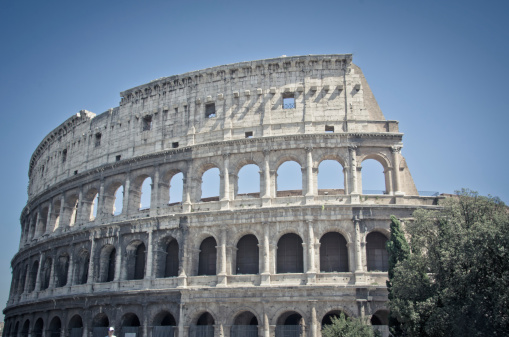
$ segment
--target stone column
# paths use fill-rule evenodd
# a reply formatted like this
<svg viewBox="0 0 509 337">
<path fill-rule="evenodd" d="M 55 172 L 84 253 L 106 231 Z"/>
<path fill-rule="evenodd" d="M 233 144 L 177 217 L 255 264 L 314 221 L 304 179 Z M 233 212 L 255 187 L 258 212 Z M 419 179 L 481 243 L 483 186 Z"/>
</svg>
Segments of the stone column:
<svg viewBox="0 0 509 337">
<path fill-rule="evenodd" d="M 65 195 L 63 194 L 61 195 L 60 206 L 59 214 L 58 216 L 59 220 L 58 228 L 62 228 L 67 225 L 62 221 L 66 221 L 64 220 L 65 200 Z"/>
<path fill-rule="evenodd" d="M 122 253 L 122 249 L 120 239 L 120 232 L 118 232 L 117 235 L 116 255 L 115 270 L 114 282 L 115 281 L 120 281 L 120 275 L 122 267 L 122 258 L 121 260 Z"/>
<path fill-rule="evenodd" d="M 97 205 L 96 220 L 95 218 L 96 223 L 103 219 L 107 212 L 105 208 L 104 202 L 105 203 L 104 193 L 105 188 L 104 184 L 104 180 L 105 179 L 101 178 L 99 190 L 98 195 L 98 201 Z"/>
<path fill-rule="evenodd" d="M 90 238 L 91 244 L 89 262 L 89 267 L 88 271 L 87 284 L 91 284 L 94 283 L 95 260 L 95 232 L 92 232 Z"/>
<path fill-rule="evenodd" d="M 43 252 L 41 252 L 40 255 L 39 261 L 39 265 L 36 276 L 35 288 L 34 290 L 35 292 L 39 292 L 41 287 L 41 281 L 40 277 L 41 270 L 43 266 L 44 257 L 45 257 Z"/>
<path fill-rule="evenodd" d="M 224 160 L 222 176 L 223 182 L 223 188 L 221 202 L 221 209 L 229 209 L 230 193 L 229 172 L 229 159 L 230 153 L 227 153 L 223 154 L 223 160 Z"/>
<path fill-rule="evenodd" d="M 152 273 L 153 263 L 153 229 L 151 228 L 147 230 L 148 234 L 147 251 L 147 262 L 146 269 L 145 280 L 149 280 L 153 279 Z"/>
<path fill-rule="evenodd" d="M 395 195 L 404 195 L 404 194 L 401 190 L 399 171 L 400 160 L 401 146 L 393 146 L 391 148 L 393 159 L 393 190 Z"/>
<path fill-rule="evenodd" d="M 53 289 L 55 285 L 55 276 L 54 276 L 56 260 L 54 252 L 52 250 L 51 255 L 52 261 L 50 271 L 50 278 L 49 282 L 48 289 Z"/>
<path fill-rule="evenodd" d="M 263 337 L 270 337 L 270 325 L 268 317 L 266 313 L 264 311 L 263 316 Z"/>
<path fill-rule="evenodd" d="M 159 165 L 154 166 L 154 175 L 151 186 L 151 194 L 150 211 L 150 215 L 155 217 L 158 213 L 158 208 L 160 208 L 159 189 L 159 182 L 160 178 Z"/>
<path fill-rule="evenodd" d="M 264 224 L 263 222 L 264 230 L 263 243 L 262 247 L 263 251 L 263 266 L 261 274 L 261 285 L 269 285 L 270 283 L 270 255 L 269 232 L 269 223 L 265 222 Z"/>
<path fill-rule="evenodd" d="M 316 301 L 312 301 L 311 313 L 310 332 L 310 337 L 316 337 L 318 336 L 317 332 L 318 328 L 318 324 L 316 310 Z"/>
<path fill-rule="evenodd" d="M 361 231 L 360 226 L 361 228 L 361 222 L 357 216 L 353 219 L 355 230 L 355 262 L 356 260 L 355 276 L 356 284 L 364 284 L 365 280 L 364 271 L 362 261 L 362 253 L 361 242 L 362 238 Z"/>
<path fill-rule="evenodd" d="M 309 203 L 313 201 L 314 194 L 313 183 L 313 167 L 312 150 L 314 150 L 310 147 L 308 147 L 304 150 L 306 150 L 306 197 L 306 203 Z"/>
<path fill-rule="evenodd" d="M 218 278 L 217 282 L 217 286 L 225 286 L 227 285 L 226 260 L 226 230 L 223 226 L 221 229 L 220 243 L 218 251 L 219 259 L 218 258 L 219 264 L 219 271 L 217 274 Z"/>
<path fill-rule="evenodd" d="M 350 176 L 349 171 L 350 173 L 350 168 L 349 166 L 345 166 L 343 169 L 344 179 L 344 191 L 345 195 L 346 195 L 350 194 L 350 185 L 349 187 Z"/>
<path fill-rule="evenodd" d="M 192 188 L 192 176 L 193 172 L 191 164 L 191 162 L 189 159 L 187 166 L 187 170 L 184 174 L 183 183 L 183 213 L 187 213 L 191 212 L 192 206 L 191 194 Z"/>
<path fill-rule="evenodd" d="M 264 180 L 264 194 L 262 197 L 262 205 L 265 206 L 270 206 L 271 202 L 271 189 L 272 191 L 271 182 L 270 161 L 270 151 L 271 150 L 267 149 L 263 150 L 264 158 L 264 165 L 263 169 L 264 177 L 263 182 Z"/>
<path fill-rule="evenodd" d="M 36 216 L 36 220 L 34 233 L 34 237 L 38 237 L 41 236 L 40 230 L 41 222 L 41 208 L 39 205 L 37 208 Z"/>
<path fill-rule="evenodd" d="M 358 190 L 357 167 L 356 150 L 357 146 L 349 146 L 350 166 L 351 180 L 350 185 L 351 203 L 360 203 L 360 199 L 359 195 L 360 193 Z"/>
<path fill-rule="evenodd" d="M 78 196 L 77 210 L 76 214 L 75 225 L 79 224 L 83 224 L 85 221 L 89 221 L 90 215 L 89 213 L 88 215 L 84 214 L 84 210 L 83 189 L 83 185 L 80 185 Z"/>
<path fill-rule="evenodd" d="M 123 204 L 122 213 L 127 216 L 129 214 L 130 198 L 130 172 L 127 172 L 126 174 L 126 178 L 124 186 L 123 195 Z"/>
<path fill-rule="evenodd" d="M 315 257 L 315 249 L 314 251 L 315 241 L 313 224 L 313 220 L 307 220 L 308 228 L 308 249 L 306 253 L 308 254 L 308 267 L 306 271 L 308 280 L 307 281 L 308 284 L 312 284 L 316 282 L 316 278 Z"/>
<path fill-rule="evenodd" d="M 66 286 L 69 287 L 73 285 L 74 283 L 73 277 L 74 275 L 73 271 L 74 267 L 73 256 L 74 258 L 74 245 L 72 244 L 71 243 L 69 253 L 70 251 L 69 258 L 69 265 L 67 275 L 67 282 Z"/>
</svg>

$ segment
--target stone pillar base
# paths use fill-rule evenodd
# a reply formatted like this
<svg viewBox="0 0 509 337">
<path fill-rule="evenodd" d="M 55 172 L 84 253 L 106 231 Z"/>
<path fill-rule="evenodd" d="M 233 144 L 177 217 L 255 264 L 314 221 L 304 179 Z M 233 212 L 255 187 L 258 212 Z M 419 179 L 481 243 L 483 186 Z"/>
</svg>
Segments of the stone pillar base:
<svg viewBox="0 0 509 337">
<path fill-rule="evenodd" d="M 262 207 L 266 207 L 271 206 L 271 198 L 269 197 L 262 197 Z"/>
<path fill-rule="evenodd" d="M 307 283 L 308 285 L 315 284 L 316 282 L 316 273 L 314 272 L 308 272 L 307 275 Z"/>
<path fill-rule="evenodd" d="M 221 274 L 217 275 L 217 282 L 216 287 L 226 287 L 227 285 L 227 275 L 225 274 Z"/>
<path fill-rule="evenodd" d="M 261 280 L 260 285 L 265 286 L 271 285 L 270 284 L 270 273 L 263 273 L 259 276 L 261 276 Z"/>
<path fill-rule="evenodd" d="M 314 195 L 306 195 L 305 198 L 305 204 L 307 205 L 314 204 Z"/>
<path fill-rule="evenodd" d="M 188 202 L 184 202 L 182 205 L 182 211 L 185 213 L 190 213 L 192 209 L 192 204 Z"/>
<path fill-rule="evenodd" d="M 358 194 L 351 194 L 350 197 L 351 198 L 350 203 L 353 204 L 360 204 L 360 195 Z"/>
<path fill-rule="evenodd" d="M 367 276 L 366 278 L 365 272 L 361 271 L 355 271 L 354 276 L 355 274 L 355 285 L 365 285 L 367 281 Z"/>
<path fill-rule="evenodd" d="M 178 276 L 177 279 L 177 285 L 178 283 L 177 287 L 180 288 L 186 288 L 187 286 L 187 277 L 185 276 Z"/>
<path fill-rule="evenodd" d="M 221 206 L 221 210 L 228 210 L 230 205 L 230 201 L 225 199 L 224 199 L 220 201 Z"/>
</svg>

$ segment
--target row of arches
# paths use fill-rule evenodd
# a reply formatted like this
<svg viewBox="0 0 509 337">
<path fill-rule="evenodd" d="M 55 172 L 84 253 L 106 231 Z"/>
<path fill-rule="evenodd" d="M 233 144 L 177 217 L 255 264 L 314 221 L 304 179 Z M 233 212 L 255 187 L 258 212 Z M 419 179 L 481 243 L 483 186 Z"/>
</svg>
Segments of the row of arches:
<svg viewBox="0 0 509 337">
<path fill-rule="evenodd" d="M 185 177 L 189 173 L 185 167 L 171 169 L 161 174 L 154 172 L 153 168 L 143 170 L 132 179 L 125 175 L 116 176 L 104 182 L 95 182 L 81 188 L 66 192 L 61 197 L 42 204 L 35 213 L 26 217 L 22 223 L 22 242 L 27 242 L 32 239 L 51 233 L 60 228 L 93 221 L 98 217 L 115 216 L 132 212 L 142 212 L 154 208 L 186 202 L 190 203 L 216 201 L 220 199 L 233 200 L 238 198 L 277 197 L 300 195 L 320 195 L 347 194 L 355 190 L 350 182 L 342 159 L 325 157 L 317 165 L 316 171 L 311 174 L 302 174 L 307 168 L 293 157 L 283 158 L 268 180 L 260 175 L 263 171 L 259 165 L 252 160 L 240 162 L 238 168 L 230 175 L 226 169 L 220 170 L 221 165 L 216 163 L 208 163 L 196 170 L 200 178 L 196 180 Z M 391 190 L 389 172 L 383 164 L 389 164 L 376 159 L 368 158 L 363 161 L 362 174 L 359 167 L 359 183 L 363 185 L 368 184 L 365 194 L 384 194 Z M 313 180 L 317 183 L 310 183 L 306 180 Z M 316 175 L 311 179 L 309 175 Z"/>
<path fill-rule="evenodd" d="M 86 337 L 84 321 L 80 314 L 72 315 L 66 326 L 57 315 L 52 317 L 48 325 L 41 316 L 31 325 L 30 319 L 21 320 L 10 319 L 5 327 L 3 337 Z M 166 310 L 161 310 L 149 322 L 150 328 L 145 332 L 139 318 L 135 313 L 129 312 L 121 316 L 120 325 L 116 329 L 118 337 L 127 337 L 129 333 L 138 336 L 165 337 L 173 337 L 178 329 L 178 323 L 174 316 Z M 230 327 L 230 337 L 259 337 L 259 329 L 264 328 L 264 322 L 251 311 L 242 311 L 233 317 Z M 275 337 L 299 337 L 303 331 L 311 322 L 306 323 L 301 313 L 296 311 L 288 310 L 279 315 L 275 321 Z M 210 312 L 206 311 L 194 316 L 187 328 L 189 337 L 214 337 L 217 324 L 216 320 Z M 100 313 L 93 318 L 90 325 L 86 326 L 92 337 L 103 337 L 108 335 L 108 328 L 115 325 L 109 318 L 106 313 Z M 388 311 L 384 309 L 376 311 L 371 317 L 370 322 L 373 326 L 388 325 Z M 344 311 L 337 309 L 326 313 L 318 323 L 322 327 L 332 323 L 332 317 L 338 317 L 342 313 L 349 317 Z"/>
<path fill-rule="evenodd" d="M 97 282 L 111 282 L 115 280 L 139 280 L 147 278 L 165 278 L 178 276 L 183 264 L 182 248 L 177 239 L 170 236 L 160 240 L 154 247 L 150 247 L 156 256 L 155 261 L 147 261 L 148 250 L 145 241 L 141 239 L 132 240 L 124 249 L 121 267 L 118 246 L 112 243 L 105 244 L 99 249 L 96 259 L 95 268 L 90 266 L 91 257 L 88 249 L 82 249 L 73 257 L 66 251 L 53 256 L 46 256 L 41 259 L 42 265 L 39 260 L 15 266 L 11 291 L 12 295 L 33 292 L 53 288 Z M 347 239 L 340 232 L 327 232 L 319 238 L 319 256 L 317 269 L 320 273 L 353 271 Z M 304 242 L 301 236 L 295 233 L 287 233 L 280 236 L 277 242 L 275 255 L 275 273 L 303 273 L 305 255 Z M 235 275 L 260 274 L 261 259 L 259 239 L 253 234 L 246 234 L 236 242 L 231 261 L 231 273 Z M 214 236 L 208 236 L 200 242 L 197 252 L 197 266 L 189 268 L 188 272 L 194 270 L 191 275 L 202 276 L 218 274 L 220 247 Z M 387 237 L 380 232 L 374 231 L 367 234 L 365 250 L 368 271 L 388 271 L 388 254 L 385 248 Z M 153 271 L 148 275 L 147 264 L 153 264 Z"/>
</svg>

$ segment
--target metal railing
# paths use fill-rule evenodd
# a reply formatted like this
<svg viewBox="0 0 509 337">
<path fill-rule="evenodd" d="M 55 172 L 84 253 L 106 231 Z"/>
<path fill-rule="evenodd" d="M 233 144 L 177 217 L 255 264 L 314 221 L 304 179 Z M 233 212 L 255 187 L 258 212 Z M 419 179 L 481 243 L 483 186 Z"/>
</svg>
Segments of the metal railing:
<svg viewBox="0 0 509 337">
<path fill-rule="evenodd" d="M 277 337 L 301 337 L 302 335 L 302 326 L 298 325 L 278 325 L 276 326 L 275 335 Z"/>
<path fill-rule="evenodd" d="M 139 327 L 135 327 L 123 326 L 121 331 L 122 331 L 121 337 L 135 337 L 139 335 Z"/>
<path fill-rule="evenodd" d="M 82 337 L 83 335 L 83 328 L 71 328 L 70 331 L 70 337 Z"/>
<path fill-rule="evenodd" d="M 104 337 L 108 335 L 108 327 L 94 327 L 92 331 L 93 333 L 93 337 Z"/>
<path fill-rule="evenodd" d="M 214 326 L 210 325 L 193 325 L 189 326 L 189 337 L 214 337 Z"/>
<path fill-rule="evenodd" d="M 174 326 L 153 326 L 152 331 L 152 337 L 174 337 L 175 335 L 175 331 L 178 329 Z"/>
<path fill-rule="evenodd" d="M 230 337 L 258 337 L 258 326 L 254 325 L 232 325 L 231 328 L 231 332 Z"/>
</svg>

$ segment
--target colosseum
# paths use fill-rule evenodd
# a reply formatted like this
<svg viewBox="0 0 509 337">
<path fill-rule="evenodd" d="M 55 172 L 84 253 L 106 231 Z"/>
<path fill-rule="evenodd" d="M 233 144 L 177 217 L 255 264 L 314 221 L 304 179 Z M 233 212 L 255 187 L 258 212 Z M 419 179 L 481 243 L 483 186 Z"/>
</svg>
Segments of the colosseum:
<svg viewBox="0 0 509 337">
<path fill-rule="evenodd" d="M 360 68 L 353 64 L 351 54 L 284 57 L 225 65 L 162 78 L 120 93 L 120 105 L 98 115 L 82 109 L 48 134 L 33 153 L 29 166 L 28 201 L 20 216 L 21 234 L 19 250 L 12 260 L 13 278 L 5 314 L 5 337 L 105 337 L 111 325 L 119 337 L 299 336 L 320 337 L 322 325 L 330 323 L 330 317 L 343 311 L 347 316 L 362 317 L 387 335 L 387 253 L 385 249 L 391 214 L 407 222 L 416 208 L 437 208 L 437 196 L 420 196 L 401 152 L 403 136 L 396 121 L 385 119 Z M 369 160 L 378 162 L 385 191 L 363 191 L 362 165 Z M 331 163 L 341 188 L 319 188 L 321 176 L 322 163 Z M 284 166 L 294 170 L 292 179 L 301 188 L 286 190 L 278 181 Z M 205 195 L 205 180 L 217 179 L 217 189 Z M 257 188 L 253 191 L 242 190 L 243 181 Z"/>
</svg>

